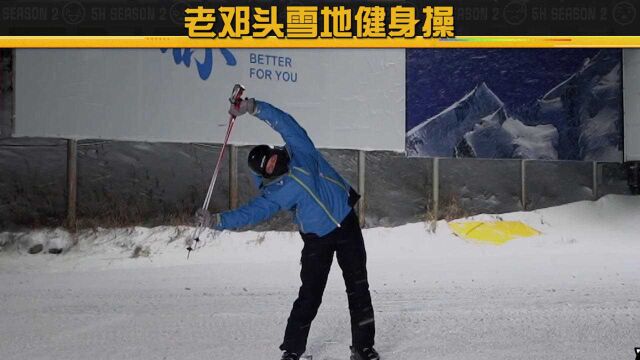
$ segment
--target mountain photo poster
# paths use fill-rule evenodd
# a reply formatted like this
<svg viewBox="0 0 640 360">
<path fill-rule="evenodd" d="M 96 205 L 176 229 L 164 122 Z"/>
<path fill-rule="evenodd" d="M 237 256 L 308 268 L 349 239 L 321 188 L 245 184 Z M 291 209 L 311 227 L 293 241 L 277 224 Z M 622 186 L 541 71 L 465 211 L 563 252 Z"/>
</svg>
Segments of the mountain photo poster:
<svg viewBox="0 0 640 360">
<path fill-rule="evenodd" d="M 622 132 L 623 117 L 622 90 L 622 51 L 618 49 L 406 49 L 406 154 L 412 157 L 438 157 L 561 160 L 622 162 L 623 137 Z"/>
</svg>

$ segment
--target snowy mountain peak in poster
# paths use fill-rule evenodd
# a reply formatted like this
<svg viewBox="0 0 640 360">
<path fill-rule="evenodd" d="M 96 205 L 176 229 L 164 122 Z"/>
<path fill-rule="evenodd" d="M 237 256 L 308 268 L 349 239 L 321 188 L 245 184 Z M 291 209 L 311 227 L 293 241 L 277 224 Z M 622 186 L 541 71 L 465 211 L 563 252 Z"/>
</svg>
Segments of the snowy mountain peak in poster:
<svg viewBox="0 0 640 360">
<path fill-rule="evenodd" d="M 406 143 L 407 151 L 410 156 L 419 156 L 424 155 L 429 156 L 446 157 L 454 155 L 454 149 L 464 134 L 473 129 L 474 125 L 503 107 L 502 101 L 490 90 L 486 84 L 482 83 L 461 99 L 437 115 L 427 120 L 408 132 Z"/>
<path fill-rule="evenodd" d="M 600 161 L 622 161 L 622 154 L 620 146 L 622 139 L 621 63 L 618 50 L 607 51 L 603 50 L 593 58 L 586 61 L 581 69 L 568 79 L 550 91 L 541 99 L 537 103 L 533 110 L 533 118 L 539 123 L 546 123 L 554 125 L 558 130 L 560 138 L 558 152 L 561 159 Z"/>
</svg>

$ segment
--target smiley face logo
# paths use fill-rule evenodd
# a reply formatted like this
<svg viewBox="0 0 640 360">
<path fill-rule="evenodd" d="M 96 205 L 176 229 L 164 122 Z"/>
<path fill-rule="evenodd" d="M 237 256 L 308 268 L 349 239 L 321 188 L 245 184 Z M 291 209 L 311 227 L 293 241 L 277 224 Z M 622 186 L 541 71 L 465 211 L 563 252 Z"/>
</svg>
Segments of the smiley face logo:
<svg viewBox="0 0 640 360">
<path fill-rule="evenodd" d="M 613 18 L 615 22 L 621 25 L 625 26 L 630 24 L 634 22 L 636 18 L 637 12 L 635 6 L 631 3 L 627 1 L 624 1 L 617 3 L 613 9 Z"/>
<path fill-rule="evenodd" d="M 74 25 L 78 24 L 84 20 L 86 12 L 84 6 L 80 2 L 76 1 L 72 1 L 65 4 L 62 9 L 61 14 L 62 14 L 62 18 L 66 23 L 70 25 Z"/>
<path fill-rule="evenodd" d="M 505 6 L 503 10 L 503 15 L 505 22 L 511 25 L 515 26 L 524 23 L 527 18 L 527 6 L 525 2 L 521 0 L 514 0 Z"/>
<path fill-rule="evenodd" d="M 185 20 L 185 11 L 188 7 L 188 3 L 180 1 L 182 2 L 177 2 L 173 4 L 170 8 L 169 13 L 169 15 L 171 19 L 175 24 L 180 25 L 184 24 Z"/>
</svg>

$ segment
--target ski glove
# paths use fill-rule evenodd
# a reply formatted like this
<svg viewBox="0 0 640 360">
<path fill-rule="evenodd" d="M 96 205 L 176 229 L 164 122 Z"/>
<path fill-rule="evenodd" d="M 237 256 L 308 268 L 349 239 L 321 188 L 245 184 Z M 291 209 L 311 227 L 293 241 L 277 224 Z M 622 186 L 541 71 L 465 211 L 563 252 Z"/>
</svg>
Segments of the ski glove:
<svg viewBox="0 0 640 360">
<path fill-rule="evenodd" d="M 213 214 L 203 209 L 198 209 L 194 218 L 194 223 L 198 224 L 206 228 L 212 228 L 216 226 L 219 222 L 219 214 Z"/>
<path fill-rule="evenodd" d="M 255 99 L 251 98 L 246 98 L 243 100 L 241 100 L 239 104 L 232 104 L 229 110 L 229 114 L 235 117 L 241 116 L 246 113 L 253 114 L 255 113 L 256 107 Z"/>
</svg>

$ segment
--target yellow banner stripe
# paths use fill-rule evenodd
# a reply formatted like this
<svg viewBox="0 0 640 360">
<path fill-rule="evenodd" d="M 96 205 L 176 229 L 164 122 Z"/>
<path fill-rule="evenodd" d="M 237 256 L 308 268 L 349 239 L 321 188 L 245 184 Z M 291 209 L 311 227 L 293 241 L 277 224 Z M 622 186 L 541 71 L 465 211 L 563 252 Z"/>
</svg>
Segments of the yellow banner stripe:
<svg viewBox="0 0 640 360">
<path fill-rule="evenodd" d="M 9 48 L 482 48 L 486 47 L 495 48 L 563 48 L 574 47 L 617 48 L 640 47 L 640 36 L 577 36 L 573 37 L 561 36 L 556 37 L 538 36 L 522 37 L 500 36 L 483 37 L 477 36 L 462 36 L 446 40 L 418 38 L 409 39 L 399 38 L 367 39 L 290 39 L 267 38 L 261 39 L 248 38 L 234 39 L 192 39 L 186 36 L 0 36 L 0 47 Z"/>
</svg>

